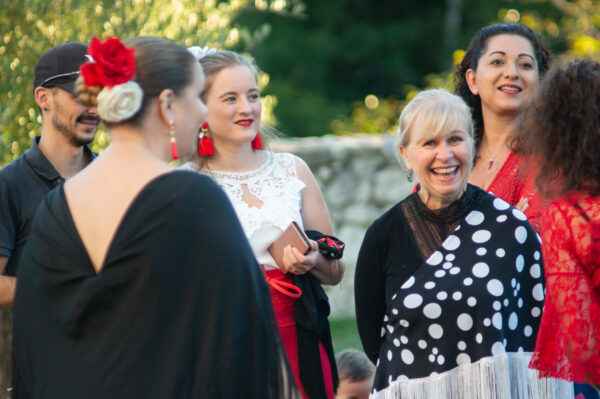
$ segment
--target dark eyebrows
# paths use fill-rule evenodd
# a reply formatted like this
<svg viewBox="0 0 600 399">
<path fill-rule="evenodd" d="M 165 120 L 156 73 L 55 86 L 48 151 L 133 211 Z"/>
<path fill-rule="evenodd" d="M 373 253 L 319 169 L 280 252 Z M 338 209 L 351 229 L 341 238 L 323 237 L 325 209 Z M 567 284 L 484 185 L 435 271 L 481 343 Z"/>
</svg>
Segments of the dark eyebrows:
<svg viewBox="0 0 600 399">
<path fill-rule="evenodd" d="M 488 58 L 494 56 L 492 55 L 498 54 L 504 56 L 506 56 L 506 53 L 503 51 L 499 51 L 493 51 L 488 57 Z M 522 53 L 518 54 L 519 59 L 521 57 L 527 57 L 531 59 L 531 60 L 535 60 L 535 58 L 529 54 L 525 53 Z"/>
<path fill-rule="evenodd" d="M 527 57 L 531 59 L 531 60 L 535 60 L 535 58 L 534 57 L 530 55 L 525 53 L 521 53 L 520 55 L 519 53 L 519 57 Z"/>
<path fill-rule="evenodd" d="M 506 55 L 506 53 L 502 51 L 494 51 L 490 53 L 488 57 L 490 57 L 497 54 L 504 56 Z"/>
</svg>

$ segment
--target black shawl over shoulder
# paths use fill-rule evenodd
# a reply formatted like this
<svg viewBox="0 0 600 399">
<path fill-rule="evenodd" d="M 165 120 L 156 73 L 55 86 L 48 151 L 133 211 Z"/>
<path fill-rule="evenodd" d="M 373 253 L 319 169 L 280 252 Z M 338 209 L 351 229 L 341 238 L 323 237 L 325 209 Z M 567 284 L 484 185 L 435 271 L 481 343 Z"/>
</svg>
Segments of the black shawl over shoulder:
<svg viewBox="0 0 600 399">
<path fill-rule="evenodd" d="M 326 394 L 319 349 L 319 341 L 323 346 L 329 359 L 333 380 L 334 392 L 338 384 L 338 378 L 329 325 L 327 318 L 330 312 L 328 298 L 320 283 L 313 275 L 307 273 L 299 276 L 294 275 L 294 284 L 302 290 L 302 295 L 296 302 L 294 314 L 296 325 L 298 340 L 299 366 L 300 378 L 306 394 L 311 398 L 325 398 Z"/>
<path fill-rule="evenodd" d="M 14 312 L 14 351 L 28 397 L 42 398 L 289 398 L 292 378 L 277 334 L 267 286 L 228 199 L 210 178 L 193 173 L 178 171 L 155 178 L 134 199 L 115 234 L 101 271 L 96 273 L 71 218 L 62 186 L 51 192 L 38 209 L 19 269 Z"/>
</svg>

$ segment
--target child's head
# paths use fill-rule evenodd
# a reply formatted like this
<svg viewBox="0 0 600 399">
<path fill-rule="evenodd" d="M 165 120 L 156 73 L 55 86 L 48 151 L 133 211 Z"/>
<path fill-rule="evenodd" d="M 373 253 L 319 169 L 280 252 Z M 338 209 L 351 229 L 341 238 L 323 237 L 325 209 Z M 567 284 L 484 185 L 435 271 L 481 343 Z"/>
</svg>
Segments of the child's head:
<svg viewBox="0 0 600 399">
<path fill-rule="evenodd" d="M 375 372 L 375 367 L 370 361 L 364 353 L 353 349 L 349 349 L 343 351 L 336 355 L 336 361 L 339 378 L 339 386 L 337 392 L 336 399 L 367 399 L 372 388 L 373 380 Z"/>
</svg>

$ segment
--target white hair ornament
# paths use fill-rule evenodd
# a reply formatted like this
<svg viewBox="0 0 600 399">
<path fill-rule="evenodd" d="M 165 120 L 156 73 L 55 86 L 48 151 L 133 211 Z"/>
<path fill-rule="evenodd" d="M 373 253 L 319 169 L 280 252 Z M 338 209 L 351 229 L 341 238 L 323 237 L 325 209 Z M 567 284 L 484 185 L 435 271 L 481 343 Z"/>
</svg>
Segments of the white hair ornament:
<svg viewBox="0 0 600 399">
<path fill-rule="evenodd" d="M 120 122 L 128 119 L 138 112 L 141 107 L 143 99 L 143 92 L 140 86 L 135 81 L 130 81 L 111 87 L 104 87 L 97 96 L 98 104 L 98 113 L 100 118 L 108 122 Z"/>
<path fill-rule="evenodd" d="M 203 47 L 202 48 L 198 46 L 193 46 L 188 48 L 188 51 L 193 54 L 195 58 L 199 61 L 204 57 L 211 54 L 217 53 L 219 51 L 215 48 Z"/>
</svg>

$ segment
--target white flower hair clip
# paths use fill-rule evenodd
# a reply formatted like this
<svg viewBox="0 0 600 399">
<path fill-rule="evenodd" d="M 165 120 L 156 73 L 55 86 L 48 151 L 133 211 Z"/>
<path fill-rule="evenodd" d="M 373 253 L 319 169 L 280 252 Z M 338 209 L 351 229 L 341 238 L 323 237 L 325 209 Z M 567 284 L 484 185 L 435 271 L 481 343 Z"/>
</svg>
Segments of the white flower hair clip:
<svg viewBox="0 0 600 399">
<path fill-rule="evenodd" d="M 204 57 L 208 55 L 216 53 L 218 51 L 216 48 L 202 47 L 202 48 L 198 46 L 193 46 L 188 48 L 188 52 L 189 50 L 199 62 L 203 57 Z"/>
</svg>

